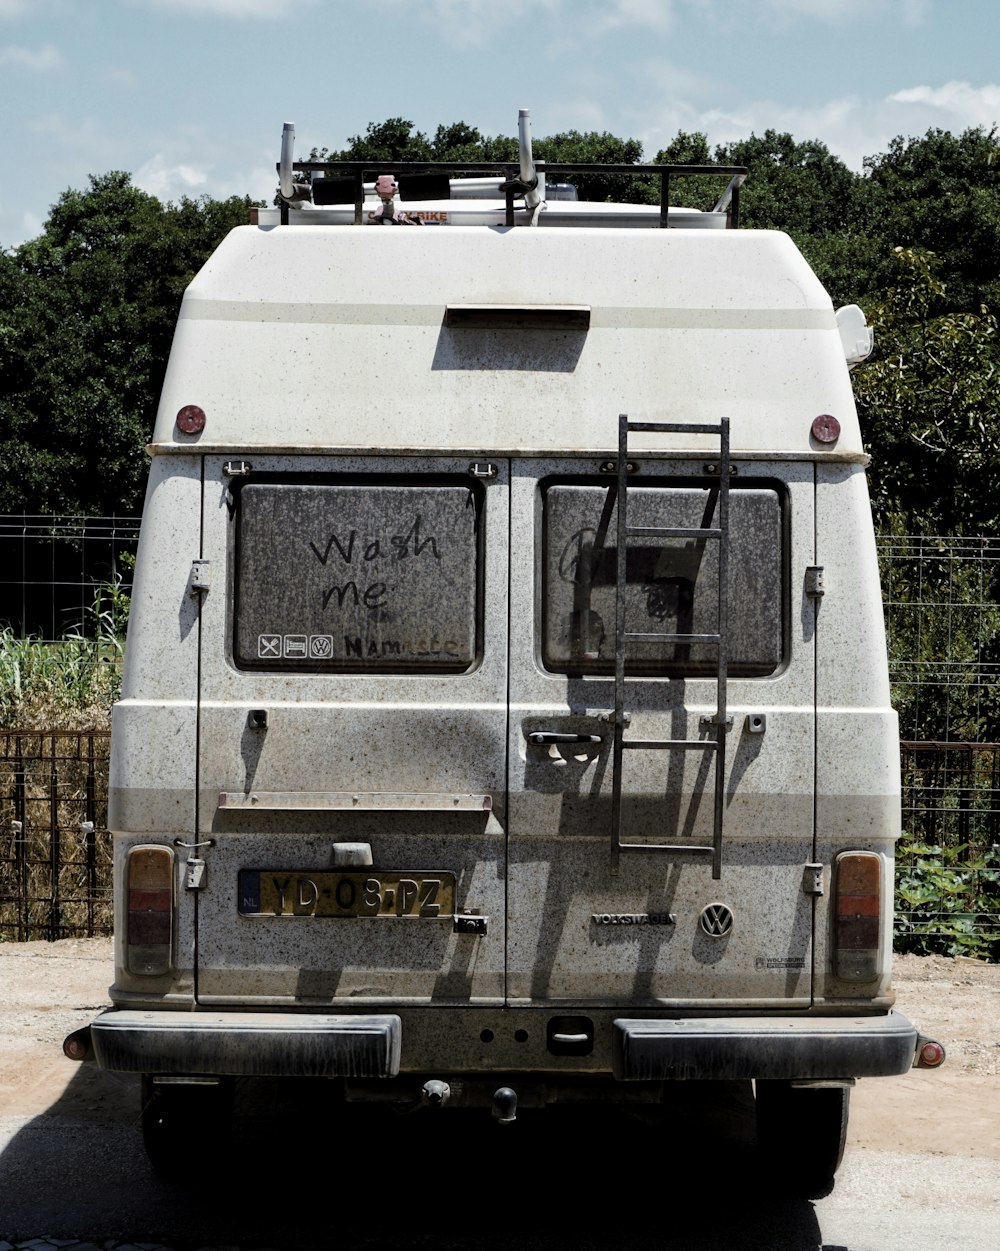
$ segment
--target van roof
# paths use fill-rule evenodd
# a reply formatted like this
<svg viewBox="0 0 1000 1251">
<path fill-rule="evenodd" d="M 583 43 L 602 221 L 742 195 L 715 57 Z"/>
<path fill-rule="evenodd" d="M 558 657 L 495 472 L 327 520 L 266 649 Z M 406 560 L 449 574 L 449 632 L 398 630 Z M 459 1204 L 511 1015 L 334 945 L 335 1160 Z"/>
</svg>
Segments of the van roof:
<svg viewBox="0 0 1000 1251">
<path fill-rule="evenodd" d="M 185 294 L 151 450 L 402 452 L 614 454 L 620 411 L 642 420 L 698 424 L 730 417 L 733 456 L 864 459 L 842 339 L 829 298 L 792 241 L 779 232 L 736 230 L 639 230 L 610 225 L 539 229 L 481 226 L 462 230 L 374 229 L 320 224 L 305 230 L 278 225 L 244 226 L 231 231 Z M 693 433 L 644 435 L 633 447 L 685 456 L 706 456 L 712 440 Z M 203 432 L 187 436 L 176 427 L 176 414 L 185 405 L 200 405 L 207 417 Z M 834 443 L 817 443 L 810 431 L 819 414 L 836 416 L 841 433 Z"/>
</svg>

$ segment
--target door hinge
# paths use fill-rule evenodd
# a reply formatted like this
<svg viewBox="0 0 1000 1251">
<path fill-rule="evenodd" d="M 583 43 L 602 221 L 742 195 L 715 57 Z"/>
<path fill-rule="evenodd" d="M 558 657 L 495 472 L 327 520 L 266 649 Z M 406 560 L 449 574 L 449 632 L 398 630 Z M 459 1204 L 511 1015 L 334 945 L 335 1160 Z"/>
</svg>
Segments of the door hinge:
<svg viewBox="0 0 1000 1251">
<path fill-rule="evenodd" d="M 812 896 L 822 896 L 824 892 L 823 873 L 824 867 L 823 863 L 806 863 L 803 870 L 803 892 Z"/>
<path fill-rule="evenodd" d="M 807 597 L 815 599 L 821 598 L 825 594 L 824 581 L 824 566 L 808 566 L 805 572 L 805 592 Z"/>
<path fill-rule="evenodd" d="M 187 890 L 199 890 L 205 888 L 207 877 L 207 864 L 202 858 L 191 857 L 186 861 L 185 870 L 185 886 Z"/>
<path fill-rule="evenodd" d="M 208 592 L 210 585 L 210 576 L 211 562 L 205 559 L 194 559 L 192 563 L 190 581 L 190 591 L 192 595 L 197 595 L 202 592 Z"/>
</svg>

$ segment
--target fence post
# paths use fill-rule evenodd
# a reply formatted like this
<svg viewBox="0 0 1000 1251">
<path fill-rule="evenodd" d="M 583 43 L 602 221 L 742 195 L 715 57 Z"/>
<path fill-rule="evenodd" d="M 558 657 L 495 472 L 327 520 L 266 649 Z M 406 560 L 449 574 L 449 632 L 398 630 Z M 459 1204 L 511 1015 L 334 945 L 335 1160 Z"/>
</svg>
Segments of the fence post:
<svg viewBox="0 0 1000 1251">
<path fill-rule="evenodd" d="M 53 733 L 50 741 L 51 749 L 49 820 L 51 890 L 48 932 L 47 936 L 50 941 L 59 938 L 60 924 L 60 893 L 59 889 L 60 847 L 60 835 L 58 817 L 58 771 L 56 757 L 56 738 Z"/>
<path fill-rule="evenodd" d="M 15 811 L 15 879 L 17 886 L 17 925 L 18 941 L 27 941 L 29 936 L 28 927 L 29 923 L 28 904 L 29 873 L 27 847 L 26 780 L 21 737 L 17 735 L 15 743 L 14 807 Z"/>
<path fill-rule="evenodd" d="M 94 909 L 97 890 L 96 839 L 95 833 L 96 821 L 96 785 L 94 739 L 92 734 L 87 736 L 88 751 L 87 756 L 85 819 L 81 826 L 85 841 L 85 854 L 87 889 L 87 937 L 94 937 Z M 78 737 L 78 755 L 80 740 Z"/>
</svg>

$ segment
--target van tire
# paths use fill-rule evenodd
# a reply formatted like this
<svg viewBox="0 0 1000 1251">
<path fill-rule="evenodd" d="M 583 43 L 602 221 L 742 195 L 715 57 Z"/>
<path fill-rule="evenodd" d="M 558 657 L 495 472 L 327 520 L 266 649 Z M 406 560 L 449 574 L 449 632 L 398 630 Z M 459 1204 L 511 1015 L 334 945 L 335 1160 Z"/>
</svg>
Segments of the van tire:
<svg viewBox="0 0 1000 1251">
<path fill-rule="evenodd" d="M 213 1085 L 156 1084 L 153 1075 L 143 1074 L 141 1086 L 141 1126 L 146 1153 L 154 1172 L 165 1180 L 180 1180 L 198 1161 L 212 1160 L 225 1145 L 232 1121 L 233 1081 L 225 1078 Z"/>
<path fill-rule="evenodd" d="M 760 1081 L 756 1081 L 756 1108 L 758 1153 L 765 1181 L 774 1188 L 798 1197 L 813 1198 L 829 1193 L 844 1152 L 848 1125 L 850 1088 L 846 1087 L 795 1087 L 788 1081 Z"/>
</svg>

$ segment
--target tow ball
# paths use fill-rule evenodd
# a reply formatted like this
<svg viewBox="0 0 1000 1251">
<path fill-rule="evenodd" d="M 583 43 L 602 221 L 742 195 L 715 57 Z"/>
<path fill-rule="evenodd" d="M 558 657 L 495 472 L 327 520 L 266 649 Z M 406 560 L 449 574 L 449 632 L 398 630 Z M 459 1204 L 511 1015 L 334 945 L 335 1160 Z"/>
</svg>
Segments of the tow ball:
<svg viewBox="0 0 1000 1251">
<path fill-rule="evenodd" d="M 516 1091 L 509 1087 L 500 1087 L 495 1091 L 493 1096 L 492 1115 L 499 1124 L 508 1124 L 516 1121 L 517 1101 Z"/>
</svg>

